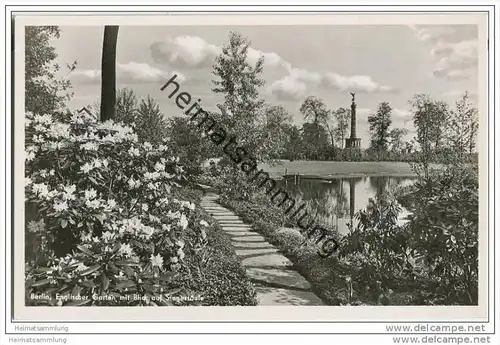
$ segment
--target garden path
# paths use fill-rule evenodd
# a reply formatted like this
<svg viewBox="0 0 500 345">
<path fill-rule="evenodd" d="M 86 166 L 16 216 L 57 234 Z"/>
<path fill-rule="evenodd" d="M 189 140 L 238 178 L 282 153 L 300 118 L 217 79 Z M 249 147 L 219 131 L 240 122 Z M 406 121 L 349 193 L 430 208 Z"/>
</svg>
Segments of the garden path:
<svg viewBox="0 0 500 345">
<path fill-rule="evenodd" d="M 252 230 L 251 226 L 243 222 L 236 214 L 217 203 L 218 195 L 207 190 L 202 200 L 201 205 L 219 224 L 223 230 L 230 238 L 235 249 L 236 255 L 240 258 L 247 275 L 254 284 L 259 305 L 325 305 L 311 290 L 311 285 L 306 279 L 293 269 L 293 263 L 280 253 L 278 249 L 269 243 L 261 236 Z"/>
</svg>

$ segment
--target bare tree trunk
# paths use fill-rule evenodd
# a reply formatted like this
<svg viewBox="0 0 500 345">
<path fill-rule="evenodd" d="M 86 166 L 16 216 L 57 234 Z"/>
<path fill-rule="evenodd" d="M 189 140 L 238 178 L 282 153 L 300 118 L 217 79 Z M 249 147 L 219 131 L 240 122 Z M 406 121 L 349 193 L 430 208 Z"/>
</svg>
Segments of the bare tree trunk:
<svg viewBox="0 0 500 345">
<path fill-rule="evenodd" d="M 115 118 L 116 92 L 116 52 L 117 38 L 119 26 L 105 26 L 104 33 L 102 54 L 101 77 L 101 99 L 100 120 L 103 122 L 107 120 Z"/>
</svg>

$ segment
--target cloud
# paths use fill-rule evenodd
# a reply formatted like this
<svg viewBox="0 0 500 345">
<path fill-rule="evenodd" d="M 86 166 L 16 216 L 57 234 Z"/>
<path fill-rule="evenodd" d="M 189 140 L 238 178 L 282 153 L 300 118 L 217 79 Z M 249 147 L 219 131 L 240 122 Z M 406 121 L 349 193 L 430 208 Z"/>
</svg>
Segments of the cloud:
<svg viewBox="0 0 500 345">
<path fill-rule="evenodd" d="M 409 26 L 415 32 L 415 36 L 429 47 L 431 56 L 434 57 L 435 67 L 432 73 L 436 77 L 451 80 L 467 79 L 477 74 L 476 68 L 478 61 L 478 33 L 477 26 L 473 25 L 455 25 L 443 26 L 436 25 L 432 26 Z"/>
<path fill-rule="evenodd" d="M 308 87 L 317 86 L 344 91 L 373 93 L 375 92 L 397 92 L 393 87 L 381 84 L 375 81 L 369 76 L 356 75 L 352 76 L 344 76 L 340 74 L 331 72 L 327 73 L 322 73 L 294 67 L 291 63 L 276 53 L 272 52 L 265 52 L 249 47 L 247 54 L 247 61 L 253 65 L 262 57 L 264 57 L 264 68 L 274 68 L 285 73 L 284 77 L 273 82 L 267 92 L 282 100 L 297 100 L 304 96 Z M 178 68 L 204 68 L 212 66 L 216 57 L 222 52 L 221 47 L 210 43 L 199 37 L 191 36 L 180 36 L 160 42 L 153 42 L 150 47 L 151 55 L 155 62 Z"/>
<path fill-rule="evenodd" d="M 212 66 L 215 58 L 220 52 L 220 47 L 208 43 L 200 37 L 191 36 L 183 35 L 185 36 L 180 36 L 160 42 L 155 42 L 150 45 L 150 49 L 151 55 L 155 62 L 167 64 L 170 66 L 178 68 L 199 68 Z"/>
<path fill-rule="evenodd" d="M 170 66 L 178 68 L 203 68 L 212 66 L 216 58 L 222 51 L 221 47 L 210 43 L 199 37 L 193 36 L 183 35 L 160 42 L 153 42 L 150 46 L 151 55 L 155 62 L 167 64 Z M 291 68 L 291 64 L 274 52 L 264 52 L 250 47 L 247 52 L 247 58 L 249 63 L 253 65 L 262 57 L 264 57 L 264 65 L 267 67 L 281 67 L 287 69 Z"/>
<path fill-rule="evenodd" d="M 129 84 L 137 84 L 162 82 L 171 77 L 174 73 L 178 75 L 178 79 L 182 82 L 188 79 L 183 74 L 175 71 L 169 72 L 152 66 L 146 63 L 129 62 L 122 64 L 117 62 L 116 69 L 118 82 Z M 100 69 L 91 69 L 79 70 L 77 69 L 69 75 L 74 82 L 85 84 L 91 84 L 100 83 L 101 77 L 101 73 Z"/>
<path fill-rule="evenodd" d="M 268 93 L 274 95 L 278 100 L 291 101 L 300 100 L 304 98 L 306 93 L 307 88 L 306 84 L 298 80 L 291 77 L 285 77 L 285 78 L 278 80 L 271 84 L 270 88 L 268 89 Z"/>
<path fill-rule="evenodd" d="M 374 81 L 370 76 L 356 75 L 347 77 L 339 74 L 330 72 L 323 76 L 322 81 L 323 84 L 341 91 L 362 92 L 370 93 L 379 92 L 395 92 L 396 90 L 389 86 L 383 85 Z"/>
</svg>

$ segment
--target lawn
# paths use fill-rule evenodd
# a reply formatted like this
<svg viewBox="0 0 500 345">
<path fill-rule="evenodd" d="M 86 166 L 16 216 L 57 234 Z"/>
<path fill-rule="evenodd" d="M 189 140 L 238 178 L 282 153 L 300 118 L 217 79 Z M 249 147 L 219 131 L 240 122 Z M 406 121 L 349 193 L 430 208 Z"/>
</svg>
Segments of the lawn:
<svg viewBox="0 0 500 345">
<path fill-rule="evenodd" d="M 404 162 L 343 162 L 321 161 L 280 161 L 271 165 L 267 163 L 258 166 L 275 178 L 283 176 L 285 173 L 289 175 L 297 173 L 304 177 L 315 178 L 332 178 L 350 176 L 377 176 L 381 175 L 388 176 L 406 176 L 410 177 L 415 175 L 408 163 Z M 437 168 L 437 165 L 432 166 Z"/>
</svg>

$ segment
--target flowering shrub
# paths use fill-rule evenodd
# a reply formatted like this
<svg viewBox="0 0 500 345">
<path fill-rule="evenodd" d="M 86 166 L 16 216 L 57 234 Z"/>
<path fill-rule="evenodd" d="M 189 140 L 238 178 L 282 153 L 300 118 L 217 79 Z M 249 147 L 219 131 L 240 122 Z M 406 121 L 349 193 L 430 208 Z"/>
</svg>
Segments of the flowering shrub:
<svg viewBox="0 0 500 345">
<path fill-rule="evenodd" d="M 172 303 L 170 295 L 188 293 L 179 289 L 171 290 L 172 283 L 183 263 L 187 247 L 192 248 L 203 247 L 206 237 L 205 222 L 200 222 L 194 215 L 195 203 L 175 198 L 176 193 L 185 177 L 177 158 L 168 156 L 169 148 L 163 144 L 139 143 L 136 135 L 131 128 L 110 121 L 103 123 L 78 115 L 56 121 L 52 116 L 26 114 L 26 150 L 25 155 L 26 169 L 26 304 L 35 305 L 165 305 Z M 185 234 L 188 227 L 197 231 L 195 238 L 186 241 Z"/>
</svg>

